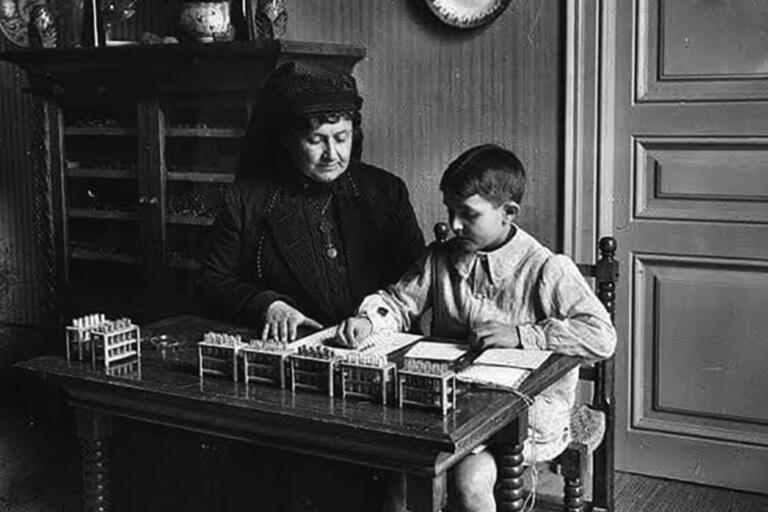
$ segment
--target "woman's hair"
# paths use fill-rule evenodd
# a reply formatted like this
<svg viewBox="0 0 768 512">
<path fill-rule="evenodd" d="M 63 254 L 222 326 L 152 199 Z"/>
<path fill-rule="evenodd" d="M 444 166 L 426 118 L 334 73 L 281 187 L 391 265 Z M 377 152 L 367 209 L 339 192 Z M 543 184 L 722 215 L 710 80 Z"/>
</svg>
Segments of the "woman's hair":
<svg viewBox="0 0 768 512">
<path fill-rule="evenodd" d="M 266 82 L 252 111 L 241 149 L 238 180 L 257 175 L 268 175 L 282 172 L 293 163 L 285 143 L 288 138 L 327 123 L 334 123 L 342 119 L 351 119 L 353 128 L 351 159 L 357 160 L 361 158 L 363 137 L 360 110 L 363 101 L 358 94 L 355 80 L 349 73 L 298 63 L 290 62 L 279 67 Z"/>
<path fill-rule="evenodd" d="M 486 144 L 471 148 L 463 153 L 450 164 L 443 175 L 440 184 L 440 190 L 444 193 L 452 194 L 464 198 L 477 194 L 481 196 L 496 206 L 510 200 L 520 204 L 525 191 L 525 171 L 522 164 L 515 154 L 508 150 L 493 144 Z"/>
</svg>

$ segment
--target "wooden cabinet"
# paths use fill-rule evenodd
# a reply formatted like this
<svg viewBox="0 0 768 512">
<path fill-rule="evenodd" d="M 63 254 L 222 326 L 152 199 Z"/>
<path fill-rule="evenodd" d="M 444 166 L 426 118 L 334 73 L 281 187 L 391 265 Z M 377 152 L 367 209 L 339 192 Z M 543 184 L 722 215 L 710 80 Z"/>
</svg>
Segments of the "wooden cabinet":
<svg viewBox="0 0 768 512">
<path fill-rule="evenodd" d="M 279 41 L 226 43 L 192 46 L 147 46 L 74 49 L 25 50 L 0 54 L 0 58 L 16 63 L 27 71 L 30 91 L 41 99 L 37 122 L 39 140 L 37 173 L 50 184 L 50 243 L 44 259 L 56 270 L 54 286 L 59 313 L 66 316 L 96 311 L 131 316 L 141 321 L 194 310 L 193 287 L 201 259 L 207 250 L 208 237 L 221 191 L 235 179 L 241 142 L 255 95 L 269 72 L 285 61 L 308 61 L 349 71 L 364 54 L 364 49 L 343 45 Z"/>
</svg>

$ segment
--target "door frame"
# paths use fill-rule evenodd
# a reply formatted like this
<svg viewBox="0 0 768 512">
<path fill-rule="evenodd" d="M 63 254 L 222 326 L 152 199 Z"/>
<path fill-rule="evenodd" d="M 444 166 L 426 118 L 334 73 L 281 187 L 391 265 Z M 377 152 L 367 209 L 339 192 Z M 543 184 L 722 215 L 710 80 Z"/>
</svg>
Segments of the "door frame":
<svg viewBox="0 0 768 512">
<path fill-rule="evenodd" d="M 564 252 L 577 261 L 595 261 L 598 253 L 597 243 L 601 236 L 614 236 L 614 171 L 615 163 L 612 142 L 616 108 L 613 82 L 608 80 L 615 76 L 614 59 L 616 43 L 611 28 L 615 26 L 616 10 L 614 0 L 568 0 L 566 11 L 566 59 L 564 169 L 564 224 L 562 245 Z M 617 304 L 616 319 L 619 342 L 616 353 L 617 368 L 629 367 L 621 364 L 620 358 L 627 358 L 629 353 L 629 307 L 622 299 Z M 617 428 L 626 431 L 629 427 L 629 397 L 616 393 Z M 617 431 L 614 459 L 616 470 L 632 470 L 625 447 L 621 440 L 627 437 Z M 626 268 L 618 286 L 630 286 Z M 616 375 L 617 391 L 626 388 L 619 383 L 619 379 L 629 380 L 627 375 Z"/>
<path fill-rule="evenodd" d="M 612 1 L 596 0 L 568 0 L 566 11 L 566 61 L 564 171 L 564 214 L 563 251 L 577 261 L 592 261 L 596 258 L 598 237 L 613 234 L 613 159 L 611 146 L 600 144 L 613 121 L 614 104 L 612 91 L 601 80 L 601 76 L 612 76 L 611 70 L 605 69 L 610 63 L 611 42 L 606 39 L 604 32 L 606 16 L 613 13 Z"/>
</svg>

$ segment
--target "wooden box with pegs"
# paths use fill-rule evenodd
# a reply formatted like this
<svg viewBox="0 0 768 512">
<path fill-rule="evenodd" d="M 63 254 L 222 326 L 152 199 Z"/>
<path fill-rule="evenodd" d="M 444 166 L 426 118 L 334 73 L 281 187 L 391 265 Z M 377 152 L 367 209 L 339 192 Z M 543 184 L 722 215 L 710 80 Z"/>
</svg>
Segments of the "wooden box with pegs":
<svg viewBox="0 0 768 512">
<path fill-rule="evenodd" d="M 106 319 L 104 314 L 92 314 L 72 319 L 71 325 L 67 326 L 65 330 L 66 342 L 66 354 L 68 360 L 76 359 L 83 362 L 92 353 L 91 342 L 91 329 L 92 329 L 104 323 Z"/>
<path fill-rule="evenodd" d="M 128 317 L 115 320 L 106 320 L 99 325 L 91 329 L 91 338 L 92 360 L 93 364 L 101 364 L 106 367 L 110 367 L 113 363 L 133 357 L 139 358 L 141 351 L 140 329 Z"/>
<path fill-rule="evenodd" d="M 271 340 L 251 340 L 251 342 L 240 350 L 243 363 L 243 380 L 247 383 L 254 382 L 270 384 L 278 386 L 282 389 L 286 388 L 288 368 L 288 357 L 297 351 L 289 343 Z"/>
<path fill-rule="evenodd" d="M 368 399 L 385 405 L 394 401 L 396 394 L 396 365 L 388 361 L 385 356 L 368 356 L 355 353 L 346 356 L 338 361 L 341 377 L 341 391 L 343 399 L 350 396 Z"/>
<path fill-rule="evenodd" d="M 238 379 L 238 354 L 247 344 L 242 341 L 242 336 L 224 333 L 209 332 L 204 335 L 204 340 L 198 343 L 198 350 L 199 374 L 201 379 L 206 375 L 211 375 L 229 378 L 236 382 Z"/>
<path fill-rule="evenodd" d="M 312 346 L 300 346 L 297 352 L 288 356 L 290 367 L 290 387 L 291 391 L 302 390 L 308 390 L 326 393 L 330 396 L 334 396 L 334 380 L 337 360 L 337 356 L 334 351 L 326 347 Z"/>
<path fill-rule="evenodd" d="M 438 410 L 444 415 L 456 408 L 456 374 L 449 363 L 443 362 L 436 362 L 405 358 L 404 367 L 398 371 L 398 395 L 400 407 L 412 406 Z"/>
</svg>

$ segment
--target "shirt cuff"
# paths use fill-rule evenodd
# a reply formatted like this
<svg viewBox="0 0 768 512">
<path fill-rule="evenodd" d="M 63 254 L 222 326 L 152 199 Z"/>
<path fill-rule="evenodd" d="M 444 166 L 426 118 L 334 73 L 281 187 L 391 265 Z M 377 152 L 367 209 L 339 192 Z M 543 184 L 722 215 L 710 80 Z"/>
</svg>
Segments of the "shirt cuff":
<svg viewBox="0 0 768 512">
<path fill-rule="evenodd" d="M 516 326 L 519 343 L 521 347 L 527 349 L 540 349 L 545 350 L 547 349 L 545 337 L 539 332 L 534 324 L 524 324 Z"/>
<path fill-rule="evenodd" d="M 391 324 L 392 313 L 386 308 L 380 306 L 375 308 L 363 311 L 360 314 L 371 322 L 372 326 L 372 334 L 383 332 L 394 331 Z"/>
</svg>

